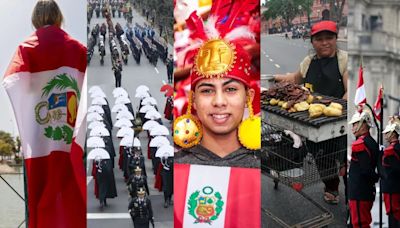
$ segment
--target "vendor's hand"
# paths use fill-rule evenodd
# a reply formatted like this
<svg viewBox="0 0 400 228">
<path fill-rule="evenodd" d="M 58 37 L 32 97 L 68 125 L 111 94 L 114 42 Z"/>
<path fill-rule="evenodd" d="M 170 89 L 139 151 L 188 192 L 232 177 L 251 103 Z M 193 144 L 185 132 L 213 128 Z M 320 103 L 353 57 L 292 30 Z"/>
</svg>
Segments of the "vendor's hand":
<svg viewBox="0 0 400 228">
<path fill-rule="evenodd" d="M 287 130 L 284 130 L 284 132 L 285 134 L 290 136 L 293 140 L 294 141 L 293 148 L 300 148 L 302 146 L 302 142 L 300 136 L 299 136 L 291 131 Z"/>
</svg>

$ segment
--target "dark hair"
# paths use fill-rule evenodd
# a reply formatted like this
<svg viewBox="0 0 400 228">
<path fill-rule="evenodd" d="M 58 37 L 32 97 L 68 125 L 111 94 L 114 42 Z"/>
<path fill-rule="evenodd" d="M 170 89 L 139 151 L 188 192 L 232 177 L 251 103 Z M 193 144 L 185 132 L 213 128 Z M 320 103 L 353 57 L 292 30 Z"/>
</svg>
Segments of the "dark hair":
<svg viewBox="0 0 400 228">
<path fill-rule="evenodd" d="M 57 4 L 54 0 L 39 0 L 33 9 L 32 18 L 31 18 L 33 26 L 37 29 L 42 27 L 46 25 L 55 25 L 59 27 L 61 27 L 61 25 L 63 21 L 63 16 Z"/>
</svg>

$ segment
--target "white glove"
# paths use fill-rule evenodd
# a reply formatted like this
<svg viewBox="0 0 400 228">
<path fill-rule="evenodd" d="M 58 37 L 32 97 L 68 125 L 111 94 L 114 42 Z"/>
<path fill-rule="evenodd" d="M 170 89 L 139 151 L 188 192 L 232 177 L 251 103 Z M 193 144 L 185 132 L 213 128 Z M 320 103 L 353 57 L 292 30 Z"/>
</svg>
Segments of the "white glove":
<svg viewBox="0 0 400 228">
<path fill-rule="evenodd" d="M 287 130 L 284 130 L 284 132 L 285 134 L 290 136 L 293 140 L 294 141 L 293 148 L 297 148 L 297 149 L 301 147 L 302 146 L 302 142 L 300 136 L 299 136 L 291 131 Z"/>
</svg>

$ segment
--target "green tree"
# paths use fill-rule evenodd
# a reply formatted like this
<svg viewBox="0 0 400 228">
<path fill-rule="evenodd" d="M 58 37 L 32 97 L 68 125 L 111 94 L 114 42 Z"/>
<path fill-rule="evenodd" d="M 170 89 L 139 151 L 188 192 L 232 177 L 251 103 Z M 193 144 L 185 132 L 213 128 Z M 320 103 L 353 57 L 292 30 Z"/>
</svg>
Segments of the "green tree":
<svg viewBox="0 0 400 228">
<path fill-rule="evenodd" d="M 5 143 L 10 145 L 11 147 L 12 154 L 13 153 L 17 152 L 16 151 L 15 141 L 14 140 L 10 133 L 4 132 L 5 131 L 0 131 L 0 140 L 1 140 Z"/>
<path fill-rule="evenodd" d="M 21 149 L 21 143 L 20 138 L 18 135 L 16 138 L 16 152 L 19 153 Z"/>
<path fill-rule="evenodd" d="M 11 156 L 13 153 L 13 149 L 12 145 L 1 139 L 0 140 L 0 156 L 2 161 L 5 156 Z"/>
<path fill-rule="evenodd" d="M 273 19 L 282 18 L 286 23 L 286 24 L 290 26 L 293 19 L 297 16 L 305 15 L 304 14 L 304 12 L 311 12 L 312 0 L 270 0 L 266 2 L 267 11 L 266 9 L 263 14 L 263 18 L 268 20 L 269 19 Z"/>
<path fill-rule="evenodd" d="M 346 3 L 346 0 L 329 0 L 331 16 L 332 19 L 336 21 L 338 25 L 340 25 L 342 21 L 343 11 L 344 7 Z"/>
</svg>

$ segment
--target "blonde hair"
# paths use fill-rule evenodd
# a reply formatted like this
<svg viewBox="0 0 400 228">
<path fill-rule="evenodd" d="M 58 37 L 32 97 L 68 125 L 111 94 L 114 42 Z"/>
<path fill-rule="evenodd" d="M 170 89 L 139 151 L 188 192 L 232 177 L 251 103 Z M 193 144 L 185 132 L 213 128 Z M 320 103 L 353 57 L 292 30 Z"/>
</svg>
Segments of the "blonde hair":
<svg viewBox="0 0 400 228">
<path fill-rule="evenodd" d="M 63 16 L 57 4 L 54 0 L 39 0 L 35 6 L 33 10 L 32 17 L 32 22 L 33 26 L 37 29 L 46 25 L 57 25 L 55 26 L 61 27 L 61 25 L 63 21 Z"/>
</svg>

